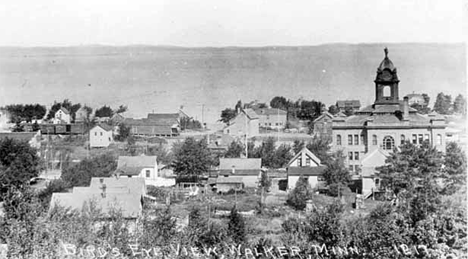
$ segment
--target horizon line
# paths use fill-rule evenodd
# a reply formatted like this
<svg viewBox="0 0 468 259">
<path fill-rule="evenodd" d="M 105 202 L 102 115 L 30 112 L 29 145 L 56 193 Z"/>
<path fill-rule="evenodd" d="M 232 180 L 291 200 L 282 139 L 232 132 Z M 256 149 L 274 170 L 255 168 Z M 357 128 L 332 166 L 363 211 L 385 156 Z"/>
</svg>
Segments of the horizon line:
<svg viewBox="0 0 468 259">
<path fill-rule="evenodd" d="M 120 45 L 106 44 L 88 44 L 66 45 L 38 45 L 32 46 L 10 45 L 0 45 L 0 48 L 20 48 L 24 49 L 43 48 L 79 48 L 102 47 L 122 48 L 129 47 L 142 47 L 165 48 L 193 49 L 204 49 L 208 48 L 212 49 L 241 48 L 255 48 L 259 49 L 264 48 L 290 48 L 313 47 L 317 47 L 331 45 L 393 45 L 410 44 L 443 45 L 465 45 L 467 42 L 462 41 L 458 42 L 360 42 L 356 43 L 344 42 L 336 42 L 324 43 L 312 45 L 273 45 L 251 46 L 226 45 L 222 46 L 187 46 L 164 44 L 147 44 L 141 43 Z"/>
</svg>

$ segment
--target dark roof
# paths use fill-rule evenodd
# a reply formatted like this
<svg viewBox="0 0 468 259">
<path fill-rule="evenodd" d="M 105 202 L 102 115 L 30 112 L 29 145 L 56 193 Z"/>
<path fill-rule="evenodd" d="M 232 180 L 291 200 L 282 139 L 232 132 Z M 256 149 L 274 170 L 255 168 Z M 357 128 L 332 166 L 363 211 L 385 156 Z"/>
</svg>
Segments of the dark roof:
<svg viewBox="0 0 468 259">
<path fill-rule="evenodd" d="M 270 108 L 259 108 L 254 110 L 257 115 L 273 115 L 285 115 L 288 113 L 285 111 L 280 109 Z"/>
<path fill-rule="evenodd" d="M 378 69 L 381 70 L 388 69 L 392 71 L 396 68 L 395 67 L 392 61 L 386 56 L 382 61 L 379 66 Z"/>
<path fill-rule="evenodd" d="M 34 132 L 3 132 L 1 133 L 0 134 L 0 140 L 2 140 L 8 138 L 13 139 L 21 141 L 26 141 L 28 142 L 38 133 Z"/>
<path fill-rule="evenodd" d="M 313 121 L 315 123 L 320 121 L 326 117 L 330 118 L 328 119 L 333 119 L 334 116 L 332 114 L 328 112 L 325 112 Z"/>
<path fill-rule="evenodd" d="M 359 100 L 339 100 L 336 102 L 336 106 L 339 108 L 347 108 L 345 107 L 359 108 L 361 105 Z"/>
<path fill-rule="evenodd" d="M 323 172 L 326 167 L 324 166 L 320 166 L 316 167 L 289 167 L 288 170 L 288 176 L 302 176 L 300 175 L 307 176 L 318 176 L 322 175 Z"/>
<path fill-rule="evenodd" d="M 171 125 L 178 124 L 179 116 L 179 114 L 177 113 L 167 113 L 169 114 L 161 113 L 149 113 L 147 117 L 148 122 L 152 124 L 153 125 Z"/>
<path fill-rule="evenodd" d="M 151 168 L 155 167 L 157 159 L 157 157 L 155 156 L 146 156 L 142 155 L 144 156 L 120 156 L 119 155 L 117 168 L 130 167 L 142 167 Z"/>
<path fill-rule="evenodd" d="M 228 177 L 220 177 L 216 178 L 216 184 L 231 183 L 243 183 L 243 181 L 242 177 L 232 176 Z"/>
<path fill-rule="evenodd" d="M 173 134 L 171 125 L 132 125 L 132 132 L 133 134 L 152 135 L 169 135 Z"/>
<path fill-rule="evenodd" d="M 58 110 L 62 110 L 65 114 L 70 114 L 70 113 L 66 108 L 62 107 Z"/>
<path fill-rule="evenodd" d="M 256 176 L 260 174 L 261 170 L 262 169 L 242 169 L 240 170 L 236 169 L 234 173 L 234 174 L 232 173 L 232 169 L 227 170 L 227 169 L 223 170 L 219 170 L 219 175 L 236 175 L 251 176 Z"/>
<path fill-rule="evenodd" d="M 131 194 L 137 194 L 141 196 L 146 194 L 146 187 L 144 178 L 132 177 L 133 178 L 121 177 L 92 177 L 90 184 L 90 188 L 94 188 L 94 189 L 102 187 L 101 180 L 102 179 L 107 188 L 125 188 L 129 189 Z"/>
</svg>

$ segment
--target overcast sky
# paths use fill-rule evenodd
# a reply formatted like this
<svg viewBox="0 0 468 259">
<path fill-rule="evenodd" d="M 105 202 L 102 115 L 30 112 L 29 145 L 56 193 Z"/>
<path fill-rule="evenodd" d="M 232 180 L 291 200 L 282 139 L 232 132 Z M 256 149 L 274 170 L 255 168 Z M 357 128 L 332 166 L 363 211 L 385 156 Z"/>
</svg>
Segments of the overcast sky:
<svg viewBox="0 0 468 259">
<path fill-rule="evenodd" d="M 362 42 L 463 42 L 468 28 L 463 20 L 463 13 L 467 12 L 468 0 L 341 0 L 231 0 L 227 1 L 215 0 L 108 0 L 104 1 L 92 0 L 14 0 L 0 3 L 0 46 L 60 46 L 90 44 L 101 44 L 118 45 L 139 44 L 193 46 L 253 46 L 276 45 L 315 45 L 324 43 L 341 42 L 357 43 Z"/>
</svg>

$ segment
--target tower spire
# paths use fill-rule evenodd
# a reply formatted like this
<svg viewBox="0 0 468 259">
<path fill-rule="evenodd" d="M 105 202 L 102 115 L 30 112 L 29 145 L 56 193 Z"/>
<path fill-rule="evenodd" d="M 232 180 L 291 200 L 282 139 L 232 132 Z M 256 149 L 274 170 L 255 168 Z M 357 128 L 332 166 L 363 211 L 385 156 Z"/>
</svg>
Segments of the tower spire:
<svg viewBox="0 0 468 259">
<path fill-rule="evenodd" d="M 388 56 L 388 49 L 386 46 L 384 49 L 385 54 L 385 58 L 389 57 Z"/>
</svg>

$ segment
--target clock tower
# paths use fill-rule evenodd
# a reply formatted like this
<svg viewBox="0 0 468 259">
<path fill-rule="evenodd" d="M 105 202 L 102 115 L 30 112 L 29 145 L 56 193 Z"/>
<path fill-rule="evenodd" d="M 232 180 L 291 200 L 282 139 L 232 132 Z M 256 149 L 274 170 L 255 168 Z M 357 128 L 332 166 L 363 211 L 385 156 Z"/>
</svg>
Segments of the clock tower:
<svg viewBox="0 0 468 259">
<path fill-rule="evenodd" d="M 397 70 L 390 59 L 388 57 L 388 49 L 386 48 L 384 49 L 385 57 L 378 67 L 375 81 L 375 90 L 376 98 L 374 104 L 399 104 L 399 92 L 398 88 L 399 80 L 397 74 Z"/>
</svg>

